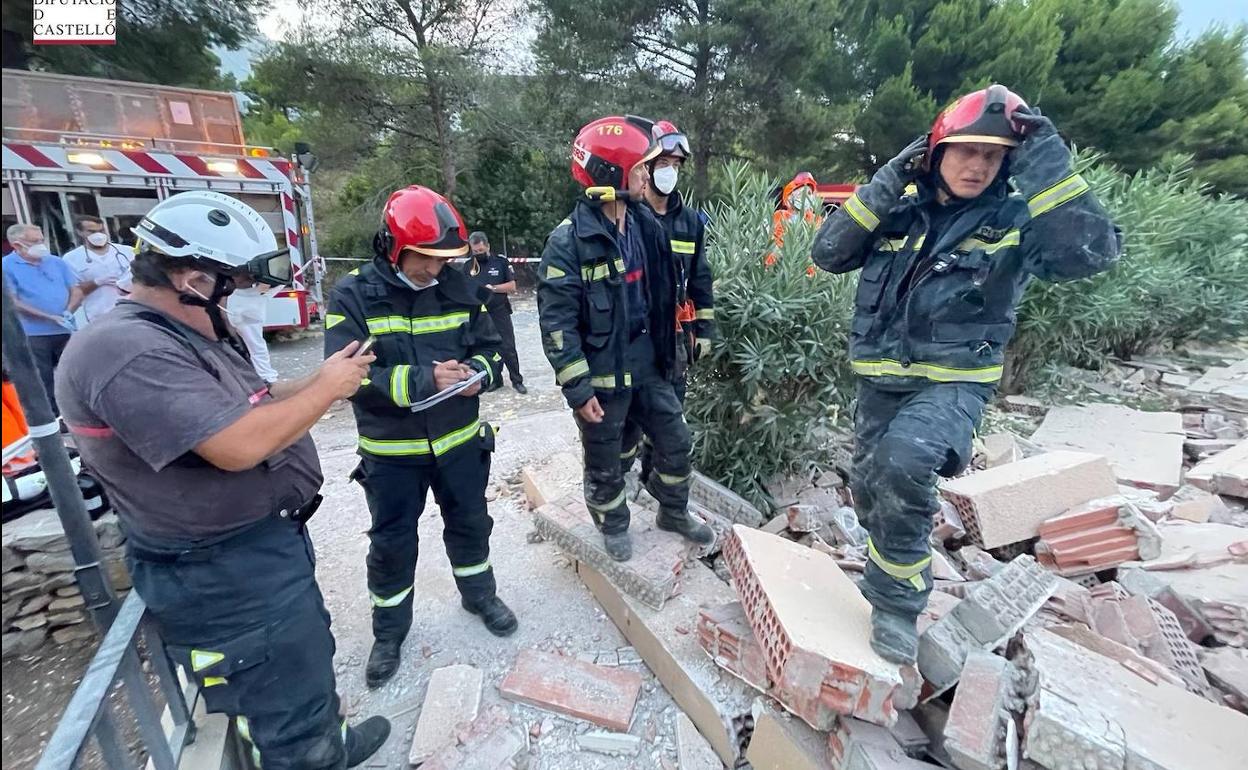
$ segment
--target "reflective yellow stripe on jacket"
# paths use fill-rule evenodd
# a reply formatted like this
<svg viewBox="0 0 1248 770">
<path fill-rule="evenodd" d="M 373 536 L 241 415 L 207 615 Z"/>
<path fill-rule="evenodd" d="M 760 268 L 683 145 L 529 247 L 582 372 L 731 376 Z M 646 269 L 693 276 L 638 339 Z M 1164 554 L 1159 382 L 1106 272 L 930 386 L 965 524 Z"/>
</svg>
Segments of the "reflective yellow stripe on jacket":
<svg viewBox="0 0 1248 770">
<path fill-rule="evenodd" d="M 1041 215 L 1056 208 L 1089 190 L 1089 185 L 1080 174 L 1073 174 L 1027 200 L 1030 213 L 1033 218 Z"/>
<path fill-rule="evenodd" d="M 469 313 L 465 311 L 458 311 L 447 315 L 410 318 L 399 316 L 374 317 L 365 319 L 369 334 L 378 335 L 392 333 L 406 333 L 415 335 L 439 332 L 453 329 L 469 321 Z"/>
<path fill-rule="evenodd" d="M 670 246 L 673 253 L 685 255 L 692 255 L 696 253 L 696 242 L 678 240 L 672 239 L 670 242 Z"/>
<path fill-rule="evenodd" d="M 855 192 L 844 202 L 843 207 L 852 219 L 862 227 L 869 232 L 873 232 L 880 224 L 879 217 L 868 208 L 859 198 Z"/>
<path fill-rule="evenodd" d="M 1001 365 L 980 368 L 962 369 L 917 362 L 904 366 L 899 361 L 884 359 L 871 361 L 857 360 L 852 362 L 852 368 L 855 373 L 866 376 L 920 377 L 939 382 L 959 382 L 990 383 L 998 381 L 1002 377 L 1003 369 Z"/>
<path fill-rule="evenodd" d="M 436 456 L 440 456 L 476 437 L 481 422 L 474 420 L 462 428 L 457 429 L 431 441 L 425 438 L 401 439 L 375 439 L 360 435 L 357 445 L 364 451 L 377 456 L 419 456 L 432 454 Z"/>
<path fill-rule="evenodd" d="M 604 280 L 610 276 L 610 264 L 606 263 L 602 263 L 591 267 L 581 267 L 582 280 L 591 281 Z M 617 272 L 621 273 L 625 272 L 625 265 L 623 261 L 617 258 L 614 263 Z"/>
</svg>

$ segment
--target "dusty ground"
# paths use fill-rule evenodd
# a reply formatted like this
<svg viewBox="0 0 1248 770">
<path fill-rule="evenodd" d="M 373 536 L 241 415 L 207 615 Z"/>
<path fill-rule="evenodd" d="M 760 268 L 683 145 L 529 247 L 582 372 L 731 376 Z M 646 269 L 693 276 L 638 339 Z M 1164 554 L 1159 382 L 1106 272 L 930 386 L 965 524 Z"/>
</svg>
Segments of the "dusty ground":
<svg viewBox="0 0 1248 770">
<path fill-rule="evenodd" d="M 353 721 L 377 713 L 393 717 L 394 732 L 382 751 L 367 767 L 405 768 L 410 741 L 430 673 L 441 666 L 462 662 L 482 668 L 485 678 L 482 707 L 501 702 L 512 710 L 514 720 L 529 726 L 545 721 L 554 728 L 533 742 L 531 768 L 560 769 L 654 768 L 675 765 L 675 705 L 644 665 L 633 666 L 646 681 L 630 732 L 643 738 L 642 754 L 632 759 L 579 751 L 574 736 L 589 729 L 586 723 L 557 717 L 500 699 L 496 688 L 520 649 L 531 647 L 576 653 L 612 650 L 628 645 L 553 545 L 525 542 L 532 525 L 518 486 L 510 483 L 524 464 L 576 446 L 575 428 L 539 346 L 535 300 L 524 296 L 514 303 L 520 361 L 530 393 L 523 397 L 506 387 L 483 398 L 482 416 L 501 429 L 493 462 L 491 513 L 495 520 L 491 554 L 502 596 L 519 616 L 520 630 L 510 639 L 498 639 L 485 632 L 478 620 L 461 609 L 441 541 L 441 521 L 432 500 L 419 528 L 423 548 L 416 576 L 416 622 L 404 648 L 404 660 L 399 675 L 379 691 L 366 690 L 362 669 L 372 640 L 364 564 L 369 517 L 361 488 L 346 481 L 356 461 L 354 424 L 348 407 L 337 407 L 314 428 L 326 478 L 325 503 L 310 524 L 318 554 L 318 575 L 333 621 L 339 689 Z M 4 665 L 3 766 L 31 768 L 92 654 L 94 644 L 68 648 L 47 648 L 42 654 Z M 321 360 L 321 338 L 315 336 L 273 344 L 274 364 L 285 378 L 312 372 Z"/>
</svg>

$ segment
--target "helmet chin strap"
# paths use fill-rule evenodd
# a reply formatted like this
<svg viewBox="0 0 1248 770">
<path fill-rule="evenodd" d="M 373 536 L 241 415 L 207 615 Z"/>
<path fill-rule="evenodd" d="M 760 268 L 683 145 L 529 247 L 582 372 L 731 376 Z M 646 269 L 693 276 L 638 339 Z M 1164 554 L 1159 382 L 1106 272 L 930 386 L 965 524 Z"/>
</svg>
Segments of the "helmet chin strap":
<svg viewBox="0 0 1248 770">
<path fill-rule="evenodd" d="M 184 305 L 204 308 L 210 320 L 214 333 L 219 340 L 224 340 L 247 361 L 250 357 L 245 345 L 234 335 L 225 318 L 220 301 L 232 294 L 235 288 L 235 281 L 228 275 L 214 272 L 215 278 L 213 289 L 210 295 L 206 297 L 188 286 L 192 294 L 179 292 L 179 302 Z"/>
</svg>

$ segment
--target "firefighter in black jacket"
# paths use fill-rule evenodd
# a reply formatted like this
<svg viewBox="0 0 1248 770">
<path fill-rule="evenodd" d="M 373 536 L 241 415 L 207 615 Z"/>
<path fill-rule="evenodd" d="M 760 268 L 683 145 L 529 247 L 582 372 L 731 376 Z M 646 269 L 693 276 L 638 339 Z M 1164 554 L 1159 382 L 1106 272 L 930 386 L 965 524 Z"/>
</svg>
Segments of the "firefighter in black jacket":
<svg viewBox="0 0 1248 770">
<path fill-rule="evenodd" d="M 1106 271 L 1119 256 L 1121 238 L 1084 178 L 1074 171 L 1070 153 L 1052 123 L 1003 86 L 996 85 L 964 96 L 937 118 L 930 134 L 913 142 L 826 219 L 819 232 L 811 254 L 817 266 L 837 274 L 861 268 L 850 337 L 852 368 L 860 377 L 856 411 L 856 443 L 851 485 L 857 506 L 870 532 L 863 591 L 873 607 L 871 645 L 883 658 L 900 663 L 925 663 L 915 624 L 932 588 L 930 543 L 938 475 L 954 476 L 969 464 L 973 433 L 1002 373 L 1005 348 L 1014 330 L 1017 304 L 1031 278 L 1064 282 Z M 916 194 L 904 189 L 913 180 Z"/>
<path fill-rule="evenodd" d="M 643 202 L 655 215 L 662 225 L 678 268 L 677 283 L 678 332 L 677 339 L 677 375 L 674 385 L 677 397 L 683 405 L 687 386 L 688 369 L 709 347 L 714 334 L 713 276 L 705 252 L 706 217 L 701 211 L 685 206 L 682 196 L 676 189 L 680 171 L 691 156 L 690 144 L 686 136 L 670 121 L 661 120 L 651 124 L 651 133 L 660 150 L 659 155 L 637 168 L 643 183 Z M 624 449 L 626 460 L 639 453 L 641 457 L 641 478 L 643 482 L 648 479 L 653 463 L 652 443 L 636 422 L 630 421 L 625 428 Z"/>
<path fill-rule="evenodd" d="M 351 476 L 363 485 L 372 517 L 368 558 L 368 587 L 373 606 L 374 643 L 366 669 L 367 685 L 375 688 L 389 679 L 398 667 L 401 645 L 411 625 L 415 570 L 418 551 L 417 523 L 431 487 L 444 519 L 444 542 L 464 608 L 480 617 L 490 632 L 509 636 L 518 626 L 515 616 L 499 598 L 488 555 L 492 524 L 484 494 L 494 442 L 493 429 L 478 417 L 478 392 L 497 388 L 501 381 L 499 338 L 484 307 L 487 292 L 469 283 L 458 269 L 445 269 L 449 260 L 468 254 L 467 233 L 459 214 L 445 198 L 428 188 L 413 186 L 392 193 L 383 212 L 383 225 L 374 242 L 375 260 L 339 281 L 332 292 L 325 324 L 325 350 L 337 350 L 350 341 L 374 337 L 376 359 L 365 385 L 353 399 L 362 460 Z M 477 373 L 486 378 L 426 410 L 412 411 L 413 405 Z"/>
<path fill-rule="evenodd" d="M 672 257 L 667 236 L 649 208 L 627 202 L 633 169 L 658 156 L 662 147 L 652 139 L 649 120 L 608 116 L 582 127 L 572 147 L 572 175 L 586 190 L 569 217 L 550 234 L 539 267 L 538 309 L 543 345 L 568 404 L 574 409 L 583 444 L 585 500 L 612 558 L 623 561 L 632 556 L 623 470 L 631 458 L 621 458 L 625 421 L 634 418 L 655 443 L 654 472 L 647 486 L 660 504 L 657 526 L 703 544 L 713 541 L 713 532 L 688 514 L 691 439 L 673 384 L 677 377 L 677 333 L 678 264 Z"/>
</svg>

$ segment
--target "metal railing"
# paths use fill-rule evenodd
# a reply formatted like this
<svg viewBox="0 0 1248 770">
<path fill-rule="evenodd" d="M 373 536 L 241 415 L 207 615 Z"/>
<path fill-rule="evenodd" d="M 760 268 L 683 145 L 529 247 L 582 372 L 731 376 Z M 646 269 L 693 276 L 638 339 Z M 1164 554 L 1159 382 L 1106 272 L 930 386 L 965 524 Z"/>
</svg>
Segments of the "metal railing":
<svg viewBox="0 0 1248 770">
<path fill-rule="evenodd" d="M 93 734 L 107 768 L 137 767 L 137 762 L 130 755 L 118 723 L 110 696 L 118 679 L 122 682 L 151 766 L 158 770 L 176 770 L 185 745 L 193 742 L 196 728 L 172 663 L 146 614 L 146 606 L 136 591 L 131 591 L 102 641 L 45 749 L 35 770 L 61 770 L 77 766 Z M 172 722 L 172 731 L 167 735 L 162 725 L 161 710 L 150 689 L 139 656 L 139 639 L 143 640 L 147 655 L 167 704 Z"/>
<path fill-rule="evenodd" d="M 203 153 L 242 157 L 279 160 L 284 159 L 276 148 L 257 145 L 235 144 L 197 139 L 183 140 L 92 132 L 83 132 L 4 126 L 2 132 L 4 141 L 30 142 L 60 145 L 69 148 L 135 150 L 152 150 L 198 154 Z"/>
</svg>

